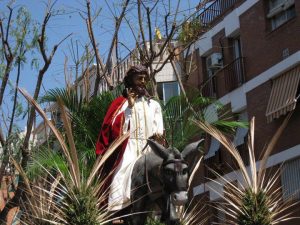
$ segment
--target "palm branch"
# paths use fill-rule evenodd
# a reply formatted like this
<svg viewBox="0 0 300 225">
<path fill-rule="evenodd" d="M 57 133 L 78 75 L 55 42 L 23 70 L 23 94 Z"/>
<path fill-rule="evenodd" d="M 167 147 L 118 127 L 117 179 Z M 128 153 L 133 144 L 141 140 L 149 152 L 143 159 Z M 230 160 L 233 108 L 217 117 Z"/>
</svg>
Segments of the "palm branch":
<svg viewBox="0 0 300 225">
<path fill-rule="evenodd" d="M 266 171 L 266 162 L 276 143 L 286 126 L 291 115 L 290 113 L 276 132 L 264 151 L 263 157 L 260 162 L 259 167 L 256 161 L 254 147 L 254 118 L 251 120 L 250 129 L 248 140 L 248 150 L 250 161 L 250 169 L 247 168 L 234 144 L 222 133 L 209 123 L 198 120 L 192 120 L 195 124 L 219 141 L 234 158 L 239 166 L 241 176 L 237 175 L 237 177 L 242 177 L 238 181 L 237 186 L 229 181 L 226 177 L 221 175 L 214 171 L 218 178 L 218 179 L 212 181 L 220 185 L 226 184 L 228 188 L 224 189 L 224 194 L 220 193 L 216 190 L 215 190 L 225 202 L 217 207 L 220 211 L 224 212 L 228 217 L 225 222 L 230 224 L 247 225 L 253 225 L 257 224 L 264 225 L 270 225 L 285 221 L 292 219 L 290 210 L 296 203 L 291 201 L 291 199 L 287 201 L 283 201 L 280 188 L 275 187 L 280 175 L 280 169 L 267 178 Z"/>
<path fill-rule="evenodd" d="M 170 144 L 180 149 L 191 141 L 193 138 L 201 136 L 203 132 L 197 125 L 189 120 L 192 118 L 199 120 L 207 121 L 211 123 L 220 130 L 224 131 L 227 133 L 232 134 L 237 127 L 247 127 L 247 122 L 243 121 L 236 121 L 234 117 L 227 111 L 224 110 L 224 106 L 217 101 L 213 99 L 201 96 L 201 95 L 193 93 L 194 94 L 189 94 L 189 102 L 186 102 L 186 98 L 182 95 L 172 97 L 166 104 L 167 105 L 162 105 L 164 121 L 167 139 Z M 215 111 L 214 116 L 208 109 L 212 104 Z M 217 119 L 213 118 L 217 115 Z"/>
<path fill-rule="evenodd" d="M 20 89 L 20 91 L 27 100 L 32 104 L 56 137 L 61 147 L 61 153 L 64 157 L 67 168 L 67 173 L 61 171 L 59 167 L 56 167 L 56 176 L 52 175 L 51 171 L 48 171 L 44 166 L 43 168 L 49 174 L 51 179 L 56 180 L 58 176 L 61 181 L 53 188 L 49 188 L 49 183 L 47 186 L 47 179 L 41 179 L 45 182 L 40 182 L 35 185 L 29 185 L 29 179 L 20 167 L 16 167 L 27 182 L 29 204 L 32 205 L 24 208 L 29 211 L 24 212 L 26 222 L 39 218 L 40 224 L 44 224 L 45 220 L 49 224 L 84 224 L 97 225 L 105 223 L 111 220 L 110 216 L 104 203 L 108 192 L 103 191 L 104 178 L 99 177 L 99 172 L 105 161 L 124 140 L 129 137 L 129 133 L 121 136 L 112 144 L 104 156 L 97 159 L 92 168 L 90 174 L 82 173 L 79 164 L 79 159 L 75 143 L 69 115 L 66 111 L 61 101 L 57 100 L 61 111 L 64 124 L 65 136 L 48 120 L 46 114 L 40 107 L 24 90 Z M 41 199 L 41 196 L 45 196 L 46 199 Z M 35 206 L 42 205 L 39 207 Z"/>
</svg>

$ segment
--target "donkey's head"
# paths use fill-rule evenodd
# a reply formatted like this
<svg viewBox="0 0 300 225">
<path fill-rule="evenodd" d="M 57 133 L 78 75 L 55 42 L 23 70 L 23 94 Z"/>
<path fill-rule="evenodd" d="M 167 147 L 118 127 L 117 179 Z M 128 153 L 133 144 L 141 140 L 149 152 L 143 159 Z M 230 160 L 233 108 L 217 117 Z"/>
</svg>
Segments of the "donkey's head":
<svg viewBox="0 0 300 225">
<path fill-rule="evenodd" d="M 188 199 L 188 193 L 187 195 L 189 175 L 193 168 L 197 160 L 200 158 L 201 154 L 199 147 L 202 140 L 189 145 L 184 149 L 182 153 L 176 148 L 166 148 L 156 142 L 152 140 L 148 140 L 148 144 L 155 153 L 157 155 L 163 159 L 163 162 L 161 166 L 160 179 L 162 181 L 163 189 L 167 198 L 169 199 L 169 204 L 170 220 L 172 217 L 176 217 L 172 209 L 172 207 L 184 205 Z M 175 220 L 176 218 L 172 218 Z"/>
</svg>

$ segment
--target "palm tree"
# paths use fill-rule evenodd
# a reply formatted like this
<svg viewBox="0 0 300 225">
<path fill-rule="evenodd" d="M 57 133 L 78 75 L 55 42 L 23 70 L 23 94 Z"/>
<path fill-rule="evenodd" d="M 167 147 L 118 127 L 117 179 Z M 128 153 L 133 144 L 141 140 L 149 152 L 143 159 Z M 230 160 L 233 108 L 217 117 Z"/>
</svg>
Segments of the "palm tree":
<svg viewBox="0 0 300 225">
<path fill-rule="evenodd" d="M 20 91 L 26 98 L 36 109 L 50 128 L 60 145 L 61 154 L 62 160 L 60 161 L 62 165 L 53 167 L 51 170 L 41 166 L 48 176 L 38 177 L 31 184 L 26 174 L 18 164 L 14 161 L 16 168 L 24 178 L 26 182 L 28 201 L 24 202 L 26 211 L 23 214 L 22 224 L 63 224 L 80 225 L 84 224 L 97 225 L 109 222 L 111 219 L 106 206 L 105 202 L 107 191 L 103 191 L 105 180 L 99 172 L 104 162 L 125 139 L 129 137 L 129 133 L 125 134 L 114 141 L 107 152 L 102 158 L 100 156 L 92 165 L 88 173 L 83 168 L 87 166 L 91 162 L 80 162 L 78 159 L 78 153 L 75 143 L 70 118 L 70 114 L 68 114 L 61 100 L 57 101 L 62 117 L 64 128 L 64 135 L 54 126 L 52 122 L 48 120 L 46 115 L 37 103 L 24 91 L 20 89 Z"/>
<path fill-rule="evenodd" d="M 72 131 L 73 138 L 75 146 L 78 152 L 79 165 L 82 165 L 82 171 L 87 175 L 92 168 L 91 167 L 96 160 L 95 145 L 98 133 L 107 110 L 110 104 L 120 91 L 120 87 L 117 87 L 115 91 L 102 93 L 98 96 L 93 97 L 90 101 L 78 94 L 77 90 L 73 88 L 57 88 L 49 90 L 39 101 L 39 103 L 47 103 L 51 102 L 58 105 L 59 100 L 61 105 L 63 105 L 70 120 L 70 124 Z M 31 161 L 26 172 L 32 178 L 39 176 L 40 172 L 42 172 L 40 166 L 35 163 L 38 162 L 49 170 L 54 167 L 58 167 L 63 172 L 65 167 L 63 163 L 65 159 L 62 157 L 61 152 L 50 149 L 48 145 L 43 145 L 41 146 L 36 146 L 33 150 L 33 155 L 34 161 Z M 56 124 L 58 128 L 65 136 L 66 132 L 60 124 Z M 50 141 L 56 142 L 56 138 L 50 135 Z M 61 111 L 58 107 L 57 111 Z"/>
<path fill-rule="evenodd" d="M 262 158 L 258 166 L 256 161 L 254 147 L 254 118 L 251 120 L 249 138 L 248 136 L 248 149 L 250 161 L 250 169 L 247 168 L 234 144 L 223 134 L 210 124 L 199 120 L 193 120 L 193 122 L 220 142 L 225 148 L 235 159 L 239 167 L 242 179 L 237 186 L 216 172 L 213 172 L 218 176 L 219 180 L 213 180 L 218 184 L 226 183 L 229 187 L 224 189 L 224 195 L 219 193 L 225 202 L 215 207 L 226 214 L 229 218 L 224 222 L 229 224 L 248 225 L 271 225 L 292 219 L 290 210 L 296 203 L 291 200 L 283 201 L 281 191 L 276 185 L 280 175 L 279 169 L 269 177 L 266 174 L 266 162 L 276 143 L 286 126 L 291 115 L 289 114 L 277 131 L 265 149 L 264 149 Z"/>
</svg>

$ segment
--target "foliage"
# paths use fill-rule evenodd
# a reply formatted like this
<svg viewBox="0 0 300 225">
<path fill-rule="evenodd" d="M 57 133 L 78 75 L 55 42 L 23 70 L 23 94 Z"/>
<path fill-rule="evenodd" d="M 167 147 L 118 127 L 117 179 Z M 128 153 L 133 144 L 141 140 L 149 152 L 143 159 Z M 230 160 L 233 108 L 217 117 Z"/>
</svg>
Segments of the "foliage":
<svg viewBox="0 0 300 225">
<path fill-rule="evenodd" d="M 39 148 L 33 148 L 32 156 L 33 154 L 33 158 L 29 161 L 28 166 L 26 172 L 27 176 L 32 180 L 38 179 L 39 176 L 44 173 L 45 170 L 50 171 L 58 170 L 66 176 L 67 171 L 67 167 L 66 160 L 61 153 L 52 149 L 47 148 L 46 146 L 43 146 Z"/>
<path fill-rule="evenodd" d="M 271 225 L 271 213 L 268 207 L 268 206 L 267 202 L 271 200 L 268 199 L 268 197 L 264 191 L 260 190 L 256 193 L 255 193 L 250 189 L 249 189 L 245 191 L 242 201 L 242 212 L 238 217 L 239 225 Z"/>
<path fill-rule="evenodd" d="M 69 114 L 72 121 L 72 126 L 76 143 L 82 147 L 90 148 L 93 147 L 103 120 L 105 116 L 107 110 L 113 100 L 116 96 L 120 94 L 121 87 L 117 87 L 113 92 L 104 92 L 99 95 L 92 98 L 89 101 L 81 95 L 80 95 L 76 89 L 72 88 L 71 89 L 61 88 L 50 89 L 39 101 L 41 103 L 49 102 L 56 103 L 60 98 L 64 105 L 67 109 Z"/>
<path fill-rule="evenodd" d="M 79 163 L 78 158 L 78 152 L 75 146 L 74 137 L 72 133 L 70 120 L 61 101 L 58 101 L 58 106 L 61 111 L 64 127 L 64 135 L 54 126 L 52 122 L 48 120 L 46 115 L 37 103 L 25 91 L 21 90 L 21 92 L 34 107 L 42 117 L 53 133 L 61 147 L 59 150 L 65 161 L 67 172 L 62 172 L 59 167 L 54 168 L 55 172 L 44 167 L 43 170 L 46 171 L 46 176 L 44 175 L 30 184 L 28 178 L 20 166 L 15 161 L 15 165 L 26 182 L 28 191 L 27 196 L 27 201 L 22 203 L 26 205 L 24 215 L 24 224 L 65 224 L 80 225 L 84 224 L 97 225 L 109 222 L 109 214 L 105 201 L 107 192 L 103 190 L 104 186 L 104 179 L 98 174 L 105 161 L 124 140 L 128 138 L 129 134 L 126 134 L 118 138 L 109 148 L 106 155 L 92 163 L 87 161 Z M 92 169 L 86 173 L 81 170 L 89 164 Z"/>
<path fill-rule="evenodd" d="M 187 144 L 194 138 L 201 137 L 204 133 L 196 124 L 191 121 L 192 118 L 198 119 L 209 122 L 217 128 L 222 131 L 224 131 L 229 134 L 233 134 L 237 127 L 247 127 L 247 122 L 243 121 L 235 121 L 229 112 L 224 112 L 224 107 L 219 103 L 213 99 L 201 96 L 202 95 L 197 94 L 194 90 L 190 90 L 188 103 L 183 95 L 177 96 L 172 97 L 166 104 L 162 106 L 164 120 L 164 124 L 168 143 L 176 148 L 181 149 Z M 207 110 L 212 105 L 214 106 L 214 110 Z M 218 117 L 215 119 L 212 117 Z"/>
<path fill-rule="evenodd" d="M 177 38 L 181 43 L 186 44 L 195 41 L 203 32 L 203 27 L 199 18 L 194 18 L 189 21 L 184 22 L 180 30 Z"/>
<path fill-rule="evenodd" d="M 89 224 L 90 225 L 99 225 L 101 224 L 97 218 L 99 215 L 98 203 L 97 198 L 93 197 L 93 193 L 95 190 L 94 191 L 92 187 L 87 187 L 83 184 L 80 189 L 70 190 L 63 203 L 64 203 L 65 207 L 62 208 L 69 225 Z"/>
<path fill-rule="evenodd" d="M 144 225 L 164 225 L 164 223 L 162 223 L 157 219 L 151 217 L 147 217 L 146 224 Z"/>
<path fill-rule="evenodd" d="M 221 143 L 226 151 L 231 154 L 236 161 L 239 167 L 241 175 L 237 175 L 238 179 L 238 185 L 236 185 L 228 178 L 219 174 L 215 171 L 213 171 L 219 179 L 213 181 L 219 185 L 225 184 L 229 186 L 224 191 L 224 193 L 218 193 L 225 203 L 220 203 L 218 209 L 226 214 L 230 219 L 225 220 L 224 223 L 243 225 L 270 225 L 277 224 L 281 222 L 293 219 L 290 215 L 289 210 L 298 202 L 293 202 L 291 199 L 283 201 L 281 192 L 277 185 L 280 175 L 280 168 L 274 173 L 268 176 L 266 174 L 266 163 L 280 136 L 286 127 L 291 114 L 291 112 L 283 122 L 274 135 L 266 147 L 262 152 L 263 155 L 258 169 L 257 167 L 254 148 L 254 117 L 251 121 L 250 126 L 250 131 L 248 141 L 248 148 L 250 165 L 248 169 L 243 161 L 238 151 L 230 139 L 210 124 L 206 122 L 193 120 L 194 123 Z"/>
<path fill-rule="evenodd" d="M 64 88 L 56 88 L 48 91 L 40 100 L 41 103 L 50 102 L 56 103 L 60 99 L 65 107 L 67 108 L 71 121 L 74 138 L 76 146 L 81 150 L 80 154 L 81 154 L 80 158 L 84 160 L 95 160 L 94 147 L 97 137 L 100 128 L 106 112 L 109 106 L 114 98 L 114 94 L 110 92 L 105 92 L 95 97 L 88 101 L 76 92 L 78 90 L 70 89 L 68 90 Z M 59 109 L 57 113 L 59 114 Z"/>
</svg>

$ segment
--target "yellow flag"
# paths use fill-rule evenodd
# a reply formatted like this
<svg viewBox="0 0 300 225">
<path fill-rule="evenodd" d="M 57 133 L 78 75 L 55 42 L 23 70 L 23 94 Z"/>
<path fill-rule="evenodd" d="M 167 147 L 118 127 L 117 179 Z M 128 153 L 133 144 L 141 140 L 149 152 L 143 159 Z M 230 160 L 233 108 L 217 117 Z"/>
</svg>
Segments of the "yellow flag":
<svg viewBox="0 0 300 225">
<path fill-rule="evenodd" d="M 159 40 L 163 39 L 162 38 L 161 33 L 159 29 L 159 28 L 156 27 L 155 30 L 155 38 Z"/>
</svg>

